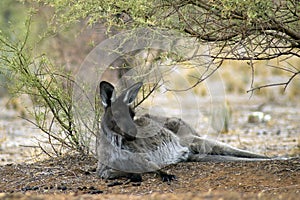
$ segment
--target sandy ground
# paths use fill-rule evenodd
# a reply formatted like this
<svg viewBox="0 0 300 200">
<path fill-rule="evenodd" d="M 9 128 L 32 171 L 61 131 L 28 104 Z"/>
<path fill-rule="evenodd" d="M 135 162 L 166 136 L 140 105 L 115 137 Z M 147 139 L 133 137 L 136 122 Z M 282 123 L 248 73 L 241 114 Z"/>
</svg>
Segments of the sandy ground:
<svg viewBox="0 0 300 200">
<path fill-rule="evenodd" d="M 246 162 L 208 163 L 181 163 L 164 169 L 169 173 L 177 175 L 177 180 L 170 183 L 162 182 L 156 174 L 150 173 L 143 175 L 143 182 L 139 183 L 132 183 L 125 179 L 109 180 L 108 181 L 97 178 L 95 170 L 96 166 L 96 161 L 93 157 L 85 158 L 75 155 L 42 161 L 32 164 L 7 165 L 0 167 L 0 175 L 1 179 L 0 188 L 0 199 L 34 199 L 70 199 L 221 199 L 297 199 L 300 194 L 300 158 L 283 161 Z"/>
<path fill-rule="evenodd" d="M 40 137 L 40 132 L 18 117 L 18 113 L 12 110 L 4 109 L 1 115 L 0 134 L 0 199 L 127 199 L 298 199 L 300 195 L 300 169 L 299 146 L 300 126 L 299 122 L 300 110 L 298 103 L 289 104 L 278 101 L 272 103 L 255 98 L 250 100 L 237 98 L 230 99 L 232 114 L 228 133 L 217 134 L 209 128 L 208 104 L 202 103 L 203 113 L 198 130 L 203 130 L 211 137 L 240 148 L 271 156 L 297 157 L 286 161 L 207 163 L 181 163 L 169 167 L 164 170 L 177 176 L 177 180 L 169 184 L 161 181 L 155 173 L 143 174 L 143 183 L 132 183 L 125 179 L 105 181 L 96 176 L 96 160 L 92 157 L 84 157 L 77 155 L 68 156 L 37 161 L 36 157 L 33 157 L 35 149 L 23 147 L 37 144 L 35 139 Z M 248 118 L 251 113 L 258 110 L 273 117 L 266 123 L 249 123 Z"/>
</svg>

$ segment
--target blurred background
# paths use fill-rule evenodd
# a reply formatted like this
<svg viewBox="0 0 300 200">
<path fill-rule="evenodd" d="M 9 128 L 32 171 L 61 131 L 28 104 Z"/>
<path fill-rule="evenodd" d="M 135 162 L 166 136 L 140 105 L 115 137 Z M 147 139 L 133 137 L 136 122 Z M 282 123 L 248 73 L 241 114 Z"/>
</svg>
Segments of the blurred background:
<svg viewBox="0 0 300 200">
<path fill-rule="evenodd" d="M 263 88 L 253 92 L 246 92 L 251 89 L 251 85 L 258 86 L 289 81 L 290 73 L 274 67 L 265 67 L 282 65 L 299 67 L 300 59 L 296 57 L 286 58 L 281 57 L 266 61 L 255 61 L 254 83 L 251 74 L 252 70 L 247 61 L 225 61 L 218 71 L 219 78 L 212 77 L 208 80 L 224 87 L 225 99 L 217 105 L 212 104 L 211 88 L 204 82 L 189 91 L 197 100 L 199 109 L 195 109 L 192 102 L 187 101 L 183 102 L 184 106 L 180 107 L 176 104 L 176 97 L 187 94 L 167 93 L 163 95 L 159 95 L 155 101 L 157 105 L 163 108 L 166 115 L 171 116 L 182 116 L 180 109 L 184 109 L 185 119 L 202 135 L 215 138 L 240 148 L 272 156 L 300 156 L 300 76 L 295 77 L 285 90 L 283 86 Z M 8 39 L 17 40 L 16 35 L 26 35 L 25 20 L 28 16 L 28 11 L 34 7 L 39 8 L 34 11 L 32 23 L 30 27 L 30 36 L 27 42 L 32 44 L 37 55 L 44 53 L 50 58 L 54 65 L 59 67 L 68 72 L 75 73 L 89 52 L 99 43 L 109 37 L 105 25 L 96 22 L 93 26 L 86 25 L 86 21 L 80 21 L 53 33 L 47 23 L 51 20 L 54 13 L 53 8 L 41 4 L 24 1 L 8 0 L 0 0 L 0 30 Z M 31 99 L 25 94 L 16 96 L 11 90 L 16 83 L 12 79 L 8 80 L 1 72 L 0 77 L 0 164 L 27 162 L 33 162 L 46 156 L 40 148 L 40 142 L 49 139 L 29 121 L 33 119 L 30 114 L 33 105 Z M 192 85 L 194 81 L 193 77 L 198 73 L 192 69 L 179 66 L 180 76 L 185 78 Z M 153 101 L 143 103 L 142 107 L 154 106 Z M 180 86 L 180 80 L 174 84 Z"/>
</svg>

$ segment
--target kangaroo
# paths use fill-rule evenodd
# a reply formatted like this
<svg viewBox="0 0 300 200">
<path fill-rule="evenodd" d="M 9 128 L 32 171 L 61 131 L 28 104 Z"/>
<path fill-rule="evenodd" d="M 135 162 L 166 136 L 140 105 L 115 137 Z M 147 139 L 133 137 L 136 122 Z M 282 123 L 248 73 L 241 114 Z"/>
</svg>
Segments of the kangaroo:
<svg viewBox="0 0 300 200">
<path fill-rule="evenodd" d="M 157 172 L 161 177 L 163 181 L 171 181 L 177 178 L 160 170 L 165 166 L 181 162 L 226 161 L 255 161 L 270 160 L 266 156 L 239 149 L 215 140 L 200 137 L 195 130 L 184 121 L 179 118 L 171 117 L 172 118 L 158 116 L 154 116 L 147 114 L 137 118 L 134 111 L 131 106 L 135 99 L 143 83 L 139 82 L 126 89 L 117 97 L 115 94 L 115 90 L 114 86 L 103 80 L 100 84 L 100 97 L 105 110 L 101 120 L 101 127 L 96 138 L 96 152 L 98 161 L 97 170 L 97 174 L 104 179 L 112 179 L 122 177 L 127 177 L 133 180 L 141 180 L 141 174 L 145 172 Z"/>
</svg>

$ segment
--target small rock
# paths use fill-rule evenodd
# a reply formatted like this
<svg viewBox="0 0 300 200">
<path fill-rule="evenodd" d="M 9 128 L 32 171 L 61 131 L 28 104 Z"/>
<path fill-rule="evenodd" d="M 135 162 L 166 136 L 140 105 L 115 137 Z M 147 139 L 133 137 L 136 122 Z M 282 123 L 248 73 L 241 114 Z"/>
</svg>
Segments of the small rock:
<svg viewBox="0 0 300 200">
<path fill-rule="evenodd" d="M 269 133 L 267 131 L 263 130 L 259 130 L 257 133 L 257 135 L 267 135 Z"/>
<path fill-rule="evenodd" d="M 280 135 L 281 134 L 281 130 L 277 130 L 276 135 Z"/>
<path fill-rule="evenodd" d="M 67 190 L 67 187 L 63 185 L 59 186 L 58 185 L 57 189 L 60 190 L 64 191 Z"/>
<path fill-rule="evenodd" d="M 92 174 L 88 171 L 85 171 L 84 174 L 85 175 L 89 175 Z"/>
<path fill-rule="evenodd" d="M 132 186 L 140 186 L 141 184 L 141 182 L 132 182 Z"/>
<path fill-rule="evenodd" d="M 263 120 L 263 122 L 269 122 L 271 120 L 271 116 L 269 114 L 265 114 L 267 115 L 264 115 Z"/>
<path fill-rule="evenodd" d="M 64 190 L 62 191 L 67 190 L 67 187 L 66 186 L 62 186 L 61 190 Z"/>
<path fill-rule="evenodd" d="M 37 186 L 35 186 L 30 189 L 34 190 L 38 190 L 40 188 Z"/>
<path fill-rule="evenodd" d="M 258 123 L 262 122 L 264 115 L 264 113 L 262 112 L 252 112 L 248 117 L 248 122 L 251 123 Z"/>
<path fill-rule="evenodd" d="M 263 135 L 267 135 L 268 134 L 267 131 L 263 131 L 263 133 L 262 131 Z"/>
<path fill-rule="evenodd" d="M 108 183 L 107 186 L 110 187 L 121 185 L 124 183 L 116 181 L 114 182 Z"/>
<path fill-rule="evenodd" d="M 89 170 L 92 172 L 96 172 L 96 168 L 93 168 Z"/>
<path fill-rule="evenodd" d="M 267 114 L 265 114 L 262 112 L 256 111 L 258 112 L 252 112 L 248 117 L 248 122 L 251 123 L 260 123 L 264 122 L 265 123 L 270 121 L 271 119 L 271 115 Z"/>
<path fill-rule="evenodd" d="M 88 193 L 91 194 L 100 194 L 104 192 L 100 190 L 99 190 L 92 190 Z"/>
<path fill-rule="evenodd" d="M 24 187 L 20 190 L 24 191 L 28 191 L 31 190 L 31 187 L 29 186 L 25 186 L 27 187 Z"/>
<path fill-rule="evenodd" d="M 90 185 L 89 190 L 95 190 L 97 189 L 93 186 L 91 186 Z"/>
</svg>

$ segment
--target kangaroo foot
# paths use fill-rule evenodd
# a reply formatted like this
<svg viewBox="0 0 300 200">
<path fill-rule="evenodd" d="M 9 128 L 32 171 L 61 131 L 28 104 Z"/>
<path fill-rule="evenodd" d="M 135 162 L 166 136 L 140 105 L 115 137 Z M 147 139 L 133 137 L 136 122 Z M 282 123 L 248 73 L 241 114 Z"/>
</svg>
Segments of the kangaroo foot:
<svg viewBox="0 0 300 200">
<path fill-rule="evenodd" d="M 142 178 L 141 174 L 131 174 L 129 177 L 130 182 L 135 182 L 133 183 L 142 182 Z"/>
<path fill-rule="evenodd" d="M 127 178 L 128 178 L 124 183 L 125 185 L 126 183 L 126 185 L 131 183 L 132 186 L 140 186 L 142 181 L 142 175 L 140 174 L 135 174 L 131 173 L 129 174 L 128 174 Z"/>
<path fill-rule="evenodd" d="M 177 180 L 176 176 L 171 174 L 165 173 L 167 172 L 160 171 L 158 172 L 163 182 L 168 182 L 169 185 L 171 181 Z"/>
</svg>

